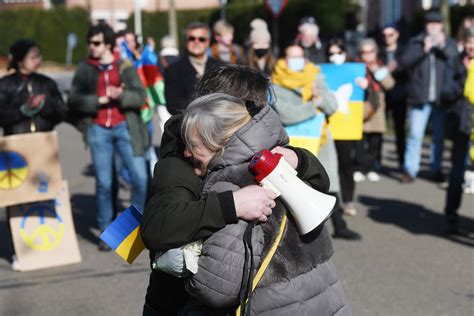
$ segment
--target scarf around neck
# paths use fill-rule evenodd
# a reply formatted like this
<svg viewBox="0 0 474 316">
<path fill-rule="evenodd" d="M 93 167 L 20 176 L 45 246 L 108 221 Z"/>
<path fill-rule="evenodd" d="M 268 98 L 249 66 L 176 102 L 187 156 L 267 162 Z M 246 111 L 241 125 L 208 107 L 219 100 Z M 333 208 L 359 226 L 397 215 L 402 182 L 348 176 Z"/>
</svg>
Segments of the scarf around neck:
<svg viewBox="0 0 474 316">
<path fill-rule="evenodd" d="M 303 71 L 294 71 L 289 68 L 285 59 L 279 59 L 275 67 L 274 72 L 272 75 L 272 80 L 274 84 L 278 85 L 291 90 L 301 90 L 302 99 L 305 102 L 309 101 L 312 97 L 312 91 L 313 83 L 316 79 L 317 74 L 320 72 L 320 68 L 312 63 L 308 62 L 305 65 Z"/>
</svg>

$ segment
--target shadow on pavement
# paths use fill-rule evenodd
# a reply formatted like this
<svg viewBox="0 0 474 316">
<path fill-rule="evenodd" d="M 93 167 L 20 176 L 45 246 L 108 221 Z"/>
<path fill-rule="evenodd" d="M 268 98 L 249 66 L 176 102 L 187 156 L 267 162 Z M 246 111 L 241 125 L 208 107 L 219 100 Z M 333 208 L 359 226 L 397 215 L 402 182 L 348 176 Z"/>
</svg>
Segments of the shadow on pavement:
<svg viewBox="0 0 474 316">
<path fill-rule="evenodd" d="M 467 246 L 474 247 L 474 236 L 468 234 L 458 235 L 446 235 L 445 216 L 426 208 L 422 205 L 393 199 L 384 199 L 361 195 L 358 202 L 368 206 L 368 216 L 372 219 L 377 222 L 388 224 L 393 224 L 414 234 L 419 235 L 431 235 L 447 239 Z M 466 229 L 470 232 L 474 232 L 474 220 L 460 215 L 460 224 L 462 228 Z"/>
<path fill-rule="evenodd" d="M 96 204 L 95 196 L 91 195 L 81 194 L 73 194 L 71 197 L 71 205 L 76 231 L 76 233 L 92 243 L 97 245 L 98 239 L 96 235 L 91 231 L 91 228 L 95 228 Z"/>
</svg>

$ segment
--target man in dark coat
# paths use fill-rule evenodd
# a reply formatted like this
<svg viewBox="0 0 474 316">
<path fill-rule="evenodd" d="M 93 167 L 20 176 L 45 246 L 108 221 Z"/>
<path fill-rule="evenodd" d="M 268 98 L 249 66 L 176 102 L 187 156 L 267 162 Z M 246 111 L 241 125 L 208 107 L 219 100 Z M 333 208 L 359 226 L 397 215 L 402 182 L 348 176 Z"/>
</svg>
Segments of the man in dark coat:
<svg viewBox="0 0 474 316">
<path fill-rule="evenodd" d="M 389 24 L 384 27 L 382 31 L 383 42 L 384 44 L 381 48 L 379 55 L 380 59 L 391 73 L 395 80 L 395 86 L 390 90 L 385 93 L 385 97 L 387 109 L 391 113 L 395 128 L 396 144 L 399 166 L 403 171 L 405 148 L 405 128 L 407 107 L 406 102 L 406 72 L 401 66 L 399 61 L 404 48 L 399 43 L 400 32 L 395 24 Z"/>
<path fill-rule="evenodd" d="M 195 86 L 199 78 L 205 73 L 216 66 L 222 63 L 208 56 L 207 52 L 210 44 L 210 38 L 211 34 L 208 25 L 201 23 L 195 22 L 188 25 L 185 38 L 186 44 L 186 53 L 180 59 L 169 66 L 165 71 L 165 95 L 167 108 L 170 114 L 179 114 L 186 106 L 189 102 L 194 91 Z"/>
<path fill-rule="evenodd" d="M 441 104 L 441 89 L 443 84 L 445 68 L 448 60 L 455 57 L 458 53 L 455 41 L 447 37 L 443 30 L 442 18 L 441 14 L 435 11 L 429 11 L 425 17 L 425 31 L 411 39 L 405 51 L 400 60 L 401 66 L 408 70 L 407 101 L 409 108 L 409 128 L 404 161 L 404 173 L 401 179 L 402 183 L 413 182 L 419 170 L 420 166 L 422 142 L 426 127 L 431 115 L 432 127 L 432 141 L 430 157 L 432 179 L 436 181 L 443 181 L 441 170 L 443 147 L 445 111 Z"/>
</svg>

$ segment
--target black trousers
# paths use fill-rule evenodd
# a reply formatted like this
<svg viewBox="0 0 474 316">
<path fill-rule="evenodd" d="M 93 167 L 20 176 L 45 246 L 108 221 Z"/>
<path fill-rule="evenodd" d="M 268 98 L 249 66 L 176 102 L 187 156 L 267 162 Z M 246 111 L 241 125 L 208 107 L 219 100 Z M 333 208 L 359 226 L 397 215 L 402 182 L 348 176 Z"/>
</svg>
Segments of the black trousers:
<svg viewBox="0 0 474 316">
<path fill-rule="evenodd" d="M 464 173 L 466 170 L 466 159 L 469 147 L 469 135 L 458 133 L 453 137 L 453 145 L 451 153 L 451 157 L 452 167 L 449 178 L 449 184 L 446 197 L 445 214 L 450 218 L 457 218 L 458 214 L 457 213 L 461 204 L 463 191 L 462 186 L 464 179 Z"/>
<path fill-rule="evenodd" d="M 406 141 L 406 132 L 407 110 L 407 106 L 406 102 L 395 103 L 387 102 L 387 107 L 391 113 L 394 125 L 396 141 L 397 156 L 400 169 L 404 167 L 404 160 Z"/>
<path fill-rule="evenodd" d="M 365 173 L 367 172 L 380 170 L 381 166 L 381 160 L 382 142 L 383 140 L 382 133 L 364 133 L 362 140 L 357 142 L 356 147 L 356 160 L 357 170 Z"/>
<path fill-rule="evenodd" d="M 355 184 L 353 177 L 354 167 L 353 158 L 354 160 L 355 141 L 347 140 L 335 140 L 335 144 L 338 158 L 338 170 L 340 182 L 342 199 L 342 203 L 352 202 L 354 198 Z"/>
<path fill-rule="evenodd" d="M 340 203 L 340 199 L 337 193 L 331 192 L 329 192 L 329 194 L 336 197 L 336 202 L 334 207 L 333 212 L 331 215 L 331 219 L 334 229 L 334 233 L 336 234 L 341 231 L 347 229 L 347 224 L 345 220 L 343 219 L 342 215 L 342 211 Z"/>
</svg>

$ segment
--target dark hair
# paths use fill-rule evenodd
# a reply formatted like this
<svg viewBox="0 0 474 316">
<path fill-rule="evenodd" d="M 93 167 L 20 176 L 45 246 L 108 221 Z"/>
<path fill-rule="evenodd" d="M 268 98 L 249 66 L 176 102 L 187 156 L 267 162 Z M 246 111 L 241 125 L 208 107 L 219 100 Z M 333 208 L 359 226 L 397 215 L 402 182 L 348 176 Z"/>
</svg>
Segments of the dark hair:
<svg viewBox="0 0 474 316">
<path fill-rule="evenodd" d="M 326 58 L 329 58 L 329 51 L 331 46 L 337 46 L 339 49 L 347 54 L 347 48 L 343 39 L 338 37 L 339 38 L 334 38 L 329 41 L 326 47 Z"/>
<path fill-rule="evenodd" d="M 13 43 L 10 47 L 10 58 L 11 58 L 7 69 L 9 70 L 12 69 L 19 70 L 19 64 L 33 47 L 39 47 L 37 43 L 32 40 L 28 39 L 20 39 Z"/>
<path fill-rule="evenodd" d="M 266 105 L 268 100 L 268 95 L 271 87 L 269 79 L 264 76 L 258 71 L 242 65 L 226 64 L 213 69 L 206 73 L 204 75 L 198 82 L 192 100 L 211 93 L 224 93 L 241 99 L 245 101 L 250 101 L 260 107 Z"/>
<path fill-rule="evenodd" d="M 293 47 L 293 46 L 301 48 L 304 52 L 304 48 L 300 43 L 293 41 L 289 41 L 283 46 L 284 48 L 281 52 L 280 57 L 286 57 L 286 51 L 289 47 Z"/>
<path fill-rule="evenodd" d="M 140 46 L 140 43 L 139 43 L 137 34 L 134 32 L 130 30 L 127 30 L 125 31 L 123 36 L 128 35 L 126 34 L 131 34 L 134 36 L 135 46 L 136 44 L 136 48 L 137 50 Z"/>
<path fill-rule="evenodd" d="M 206 29 L 208 33 L 208 36 L 211 37 L 211 33 L 212 35 L 210 28 L 207 24 L 200 22 L 191 22 L 191 23 L 187 25 L 184 35 L 187 36 L 187 32 L 191 30 L 198 29 Z"/>
<path fill-rule="evenodd" d="M 112 51 L 115 45 L 115 34 L 113 30 L 108 24 L 104 22 L 100 22 L 100 23 L 91 26 L 88 31 L 87 36 L 87 40 L 91 39 L 90 38 L 99 34 L 103 34 L 104 42 L 104 44 L 112 46 L 110 47 Z"/>
</svg>

